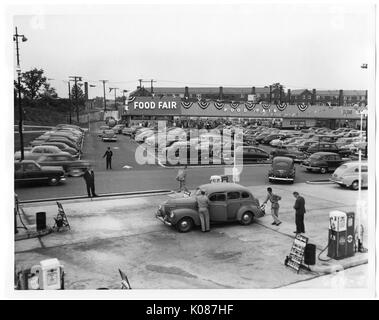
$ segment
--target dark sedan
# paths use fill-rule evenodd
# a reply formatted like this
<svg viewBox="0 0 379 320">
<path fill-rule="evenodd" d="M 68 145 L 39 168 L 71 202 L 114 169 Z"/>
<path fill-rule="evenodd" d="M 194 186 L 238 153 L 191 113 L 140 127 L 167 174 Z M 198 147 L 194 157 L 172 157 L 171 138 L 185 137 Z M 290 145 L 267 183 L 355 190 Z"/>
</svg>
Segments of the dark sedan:
<svg viewBox="0 0 379 320">
<path fill-rule="evenodd" d="M 294 161 L 292 158 L 279 156 L 274 158 L 272 164 L 271 168 L 269 170 L 268 174 L 269 182 L 278 181 L 286 181 L 292 183 L 294 182 L 295 178 L 295 170 Z"/>
<path fill-rule="evenodd" d="M 67 175 L 72 176 L 81 176 L 90 165 L 90 161 L 80 160 L 76 160 L 73 156 L 69 155 L 51 154 L 52 155 L 47 155 L 40 157 L 37 161 L 42 167 L 47 166 L 59 166 L 63 168 Z"/>
<path fill-rule="evenodd" d="M 14 161 L 14 175 L 15 183 L 36 182 L 46 182 L 50 185 L 57 185 L 61 182 L 65 181 L 65 177 L 63 168 L 61 167 L 50 166 L 42 167 L 33 160 Z"/>
<path fill-rule="evenodd" d="M 349 156 L 351 153 L 349 150 L 339 149 L 336 144 L 332 143 L 324 142 L 320 142 L 322 143 L 317 143 L 309 147 L 306 152 L 310 154 L 312 154 L 318 152 L 331 152 L 340 154 L 343 157 Z"/>
<path fill-rule="evenodd" d="M 270 157 L 269 153 L 268 153 L 262 149 L 256 147 L 246 146 L 241 146 L 236 149 L 236 160 L 239 164 L 243 160 L 243 164 L 254 163 L 259 162 L 266 161 L 270 159 Z M 224 153 L 223 160 L 228 164 L 233 162 L 234 155 L 234 151 L 230 152 L 228 153 L 230 154 Z"/>
</svg>

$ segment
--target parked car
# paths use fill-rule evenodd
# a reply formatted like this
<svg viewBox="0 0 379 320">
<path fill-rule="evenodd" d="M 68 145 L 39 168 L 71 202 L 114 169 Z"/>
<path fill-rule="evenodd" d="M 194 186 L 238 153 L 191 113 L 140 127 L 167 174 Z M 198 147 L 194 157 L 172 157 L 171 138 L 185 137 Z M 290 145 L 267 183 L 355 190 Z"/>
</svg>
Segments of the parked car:
<svg viewBox="0 0 379 320">
<path fill-rule="evenodd" d="M 70 154 L 75 157 L 79 157 L 80 153 L 75 149 L 70 147 L 66 144 L 62 142 L 43 142 L 42 141 L 41 146 L 55 146 L 59 148 L 62 152 L 66 152 Z"/>
<path fill-rule="evenodd" d="M 50 166 L 42 167 L 39 164 L 32 160 L 24 160 L 20 161 L 14 161 L 14 175 L 15 183 L 30 182 L 46 182 L 50 185 L 56 185 L 61 182 L 65 181 L 65 176 L 64 171 L 62 167 Z"/>
<path fill-rule="evenodd" d="M 238 184 L 230 183 L 213 183 L 209 184 L 201 185 L 198 189 L 204 190 L 208 196 L 210 204 L 209 206 L 210 220 L 211 223 L 231 221 L 238 221 L 243 225 L 249 225 L 256 218 L 262 217 L 264 214 L 260 207 L 259 200 L 253 196 L 250 190 L 245 187 Z M 156 217 L 165 223 L 174 227 L 180 232 L 189 232 L 193 227 L 201 225 L 197 207 L 196 194 L 186 198 L 176 198 L 168 200 L 159 206 Z"/>
<path fill-rule="evenodd" d="M 66 144 L 70 147 L 76 149 L 74 150 L 80 151 L 81 149 L 81 145 L 74 143 L 68 139 L 64 137 L 51 137 L 46 140 L 46 142 L 62 142 Z"/>
<path fill-rule="evenodd" d="M 273 159 L 273 161 L 271 167 L 269 170 L 268 175 L 269 182 L 278 181 L 287 181 L 293 183 L 295 179 L 295 170 L 294 161 L 292 158 L 286 157 L 278 156 Z"/>
<path fill-rule="evenodd" d="M 301 161 L 305 160 L 306 156 L 303 152 L 299 151 L 296 147 L 291 147 L 283 146 L 275 149 L 270 152 L 271 156 L 274 158 L 278 156 L 288 157 L 293 159 L 296 162 L 303 162 Z"/>
<path fill-rule="evenodd" d="M 257 162 L 269 160 L 271 158 L 270 157 L 269 153 L 262 149 L 256 147 L 244 146 L 239 146 L 236 150 L 236 159 L 239 163 L 242 160 L 244 164 Z M 226 153 L 223 154 L 223 159 L 227 161 L 228 162 L 232 161 L 234 156 L 234 150 L 228 154 Z"/>
<path fill-rule="evenodd" d="M 332 143 L 327 143 L 321 142 L 323 143 L 316 143 L 312 145 L 308 148 L 306 152 L 310 154 L 318 152 L 331 152 L 338 153 L 342 156 L 348 156 L 351 154 L 350 150 L 343 149 L 339 149 L 336 144 Z"/>
<path fill-rule="evenodd" d="M 125 128 L 125 125 L 123 124 L 119 124 L 115 125 L 112 129 L 116 134 L 121 134 L 123 129 Z"/>
<path fill-rule="evenodd" d="M 117 141 L 117 137 L 113 130 L 111 129 L 109 130 L 105 130 L 102 136 L 102 141 L 111 141 L 115 142 Z"/>
<path fill-rule="evenodd" d="M 303 161 L 302 166 L 308 171 L 319 171 L 323 174 L 328 172 L 329 171 L 333 171 L 345 162 L 341 157 L 339 154 L 331 152 L 317 152 L 313 154 L 307 159 L 308 160 Z"/>
<path fill-rule="evenodd" d="M 86 170 L 90 166 L 90 162 L 85 160 L 76 160 L 73 156 L 69 155 L 53 154 L 45 155 L 38 158 L 36 162 L 42 167 L 47 166 L 58 166 L 62 167 L 66 174 L 70 176 L 81 176 Z"/>
<path fill-rule="evenodd" d="M 299 151 L 303 152 L 307 151 L 307 150 L 311 145 L 316 144 L 317 144 L 317 141 L 311 140 L 304 140 L 306 141 L 302 141 L 300 144 L 299 143 L 297 147 Z"/>
<path fill-rule="evenodd" d="M 359 186 L 359 161 L 348 162 L 343 164 L 336 169 L 329 180 L 333 182 L 342 186 L 348 187 L 354 190 L 358 190 Z M 361 161 L 361 184 L 362 188 L 368 187 L 368 165 L 367 161 Z"/>
<path fill-rule="evenodd" d="M 54 146 L 46 145 L 47 146 L 39 145 L 41 146 L 37 146 L 33 147 L 30 151 L 25 151 L 24 154 L 24 159 L 32 160 L 36 160 L 37 159 L 43 155 L 56 154 L 64 154 L 69 155 L 69 153 L 68 152 L 64 152 L 57 147 L 58 146 Z M 16 151 L 14 157 L 15 160 L 19 160 L 21 157 L 21 151 Z"/>
<path fill-rule="evenodd" d="M 277 133 L 275 134 L 271 134 L 262 139 L 261 142 L 263 144 L 268 144 L 266 145 L 270 144 L 271 141 L 277 139 L 284 137 L 286 136 L 282 134 L 277 134 Z"/>
<path fill-rule="evenodd" d="M 98 137 L 102 137 L 105 131 L 106 130 L 110 130 L 110 127 L 108 126 L 100 126 L 99 130 L 97 131 L 97 135 Z"/>
</svg>

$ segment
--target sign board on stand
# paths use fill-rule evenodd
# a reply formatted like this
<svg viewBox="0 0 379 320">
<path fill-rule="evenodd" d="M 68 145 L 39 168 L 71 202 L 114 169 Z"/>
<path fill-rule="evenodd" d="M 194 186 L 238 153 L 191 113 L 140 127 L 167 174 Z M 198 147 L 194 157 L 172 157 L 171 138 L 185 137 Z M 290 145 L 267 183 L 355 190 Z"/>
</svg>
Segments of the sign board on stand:
<svg viewBox="0 0 379 320">
<path fill-rule="evenodd" d="M 286 258 L 285 265 L 290 267 L 299 272 L 299 270 L 304 258 L 304 254 L 306 246 L 308 242 L 308 238 L 300 234 L 296 234 L 296 236 L 290 251 L 290 253 Z"/>
</svg>

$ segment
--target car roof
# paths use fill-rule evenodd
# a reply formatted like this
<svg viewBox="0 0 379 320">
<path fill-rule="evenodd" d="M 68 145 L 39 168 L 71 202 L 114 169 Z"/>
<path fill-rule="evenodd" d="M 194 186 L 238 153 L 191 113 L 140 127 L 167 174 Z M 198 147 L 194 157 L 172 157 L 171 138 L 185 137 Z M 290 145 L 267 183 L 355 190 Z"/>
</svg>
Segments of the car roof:
<svg viewBox="0 0 379 320">
<path fill-rule="evenodd" d="M 207 183 L 209 184 L 205 184 L 198 187 L 201 189 L 203 189 L 207 192 L 224 192 L 241 191 L 245 191 L 249 192 L 251 191 L 247 188 L 241 185 L 233 183 Z"/>
<path fill-rule="evenodd" d="M 351 161 L 343 163 L 343 165 L 347 165 L 347 166 L 351 167 L 359 165 L 359 161 Z M 361 163 L 362 165 L 366 165 L 369 163 L 366 161 L 362 161 Z"/>
</svg>

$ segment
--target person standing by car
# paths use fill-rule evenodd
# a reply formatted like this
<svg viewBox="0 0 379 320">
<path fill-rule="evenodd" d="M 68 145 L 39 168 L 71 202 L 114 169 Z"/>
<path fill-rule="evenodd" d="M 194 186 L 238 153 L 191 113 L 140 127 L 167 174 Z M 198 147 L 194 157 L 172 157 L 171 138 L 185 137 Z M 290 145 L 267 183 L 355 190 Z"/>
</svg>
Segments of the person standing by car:
<svg viewBox="0 0 379 320">
<path fill-rule="evenodd" d="M 111 165 L 113 153 L 110 148 L 111 147 L 108 147 L 104 155 L 103 154 L 103 158 L 106 157 L 106 170 L 111 169 L 112 169 L 112 165 Z"/>
<path fill-rule="evenodd" d="M 208 207 L 209 207 L 209 200 L 204 190 L 200 190 L 200 194 L 196 196 L 196 199 L 198 206 L 199 215 L 201 224 L 202 232 L 205 232 L 210 231 L 210 219 Z"/>
<path fill-rule="evenodd" d="M 95 197 L 99 196 L 95 193 L 95 177 L 93 169 L 89 167 L 85 172 L 83 175 L 84 181 L 85 179 L 87 189 L 88 197 Z"/>
<path fill-rule="evenodd" d="M 300 233 L 305 233 L 304 219 L 304 215 L 306 211 L 305 208 L 305 199 L 301 196 L 300 196 L 298 192 L 294 191 L 293 194 L 296 199 L 295 204 L 293 208 L 295 209 L 295 215 L 296 231 L 293 232 L 297 234 Z"/>
<path fill-rule="evenodd" d="M 186 181 L 187 169 L 187 165 L 185 165 L 183 169 L 179 169 L 178 172 L 177 177 L 176 175 L 176 180 L 179 181 L 179 188 L 178 192 L 181 192 L 183 190 L 187 192 L 188 192 L 188 190 L 186 186 Z"/>
<path fill-rule="evenodd" d="M 281 199 L 281 197 L 273 193 L 271 187 L 268 187 L 267 190 L 268 193 L 266 198 L 263 204 L 266 204 L 270 199 L 271 205 L 271 214 L 274 220 L 272 224 L 272 225 L 276 225 L 278 226 L 282 223 L 278 218 L 279 209 L 279 205 L 278 201 L 282 200 Z"/>
</svg>

